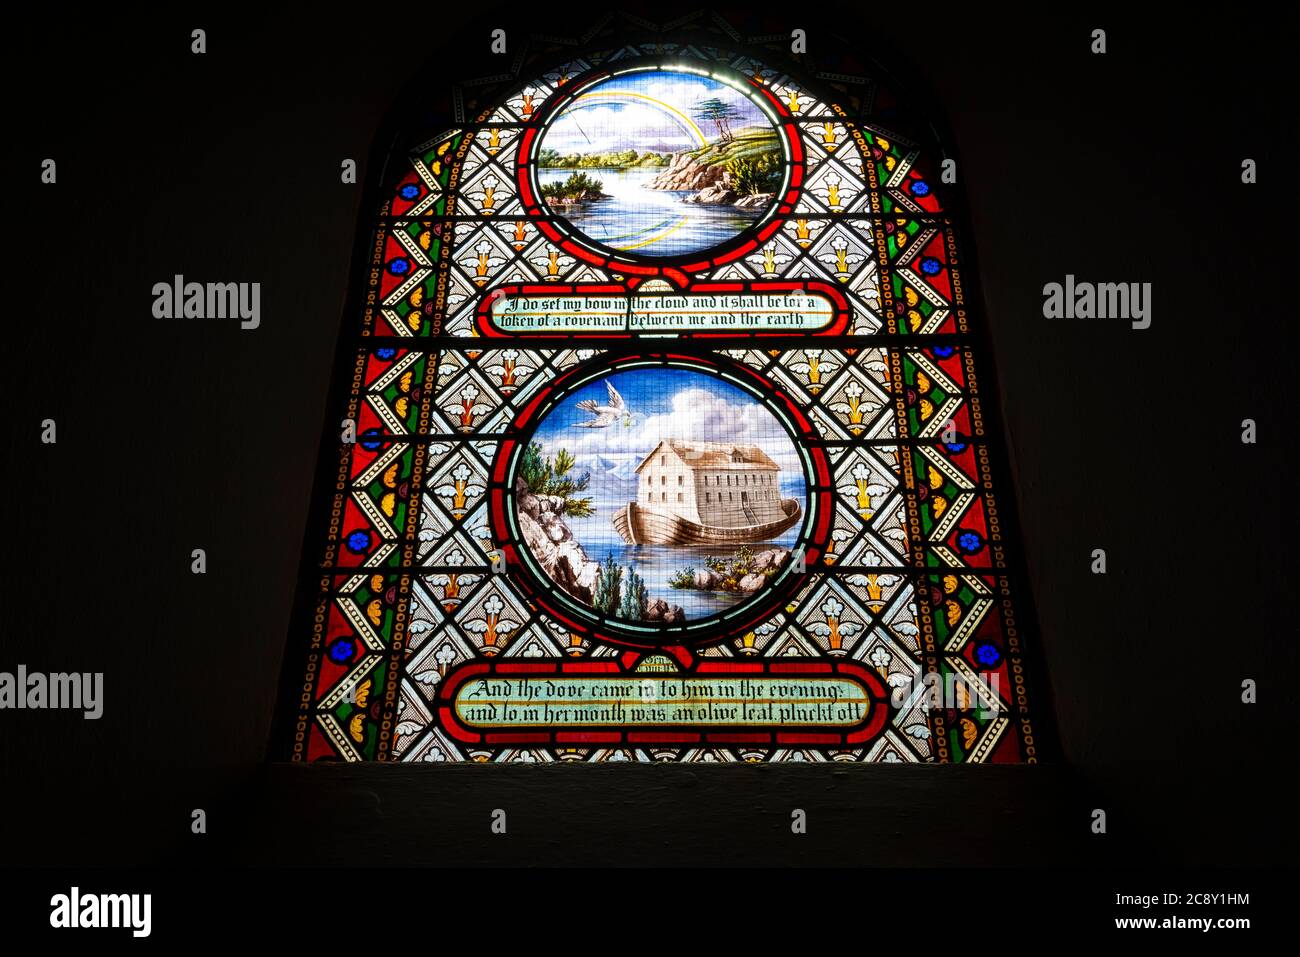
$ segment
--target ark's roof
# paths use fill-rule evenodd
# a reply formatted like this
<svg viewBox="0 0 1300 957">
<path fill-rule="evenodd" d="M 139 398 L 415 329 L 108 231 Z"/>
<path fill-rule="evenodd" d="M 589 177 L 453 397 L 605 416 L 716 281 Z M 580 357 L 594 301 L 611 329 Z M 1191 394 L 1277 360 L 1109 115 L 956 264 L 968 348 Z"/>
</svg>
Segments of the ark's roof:
<svg viewBox="0 0 1300 957">
<path fill-rule="evenodd" d="M 757 446 L 694 441 L 689 442 L 670 438 L 662 440 L 643 458 L 636 468 L 637 473 L 662 449 L 666 448 L 676 454 L 689 468 L 733 468 L 779 470 L 779 466 Z"/>
</svg>

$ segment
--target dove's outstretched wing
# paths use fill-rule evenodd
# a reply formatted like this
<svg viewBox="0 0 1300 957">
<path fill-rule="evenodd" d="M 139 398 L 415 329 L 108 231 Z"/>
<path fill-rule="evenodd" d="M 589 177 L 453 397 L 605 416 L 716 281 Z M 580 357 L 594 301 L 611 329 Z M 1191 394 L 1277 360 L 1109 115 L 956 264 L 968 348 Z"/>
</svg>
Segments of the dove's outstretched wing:
<svg viewBox="0 0 1300 957">
<path fill-rule="evenodd" d="M 623 398 L 610 381 L 606 380 L 605 384 L 608 390 L 610 407 L 622 414 L 627 414 L 627 407 Z"/>
<path fill-rule="evenodd" d="M 595 414 L 598 412 L 597 401 L 590 399 L 577 402 L 575 407 L 581 410 Z"/>
<path fill-rule="evenodd" d="M 604 411 L 598 414 L 596 418 L 576 423 L 577 427 L 596 428 L 606 428 L 618 420 L 618 414 L 608 411 Z"/>
</svg>

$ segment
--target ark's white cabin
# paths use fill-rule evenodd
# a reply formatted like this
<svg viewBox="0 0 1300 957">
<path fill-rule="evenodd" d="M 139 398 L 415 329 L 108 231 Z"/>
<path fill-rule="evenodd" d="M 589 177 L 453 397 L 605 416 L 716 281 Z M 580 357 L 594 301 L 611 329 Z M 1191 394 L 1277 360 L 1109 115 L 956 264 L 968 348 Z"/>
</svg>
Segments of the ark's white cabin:
<svg viewBox="0 0 1300 957">
<path fill-rule="evenodd" d="M 638 464 L 638 504 L 674 513 L 689 521 L 705 525 L 733 528 L 760 525 L 785 519 L 780 492 L 780 467 L 758 447 L 664 439 Z"/>
</svg>

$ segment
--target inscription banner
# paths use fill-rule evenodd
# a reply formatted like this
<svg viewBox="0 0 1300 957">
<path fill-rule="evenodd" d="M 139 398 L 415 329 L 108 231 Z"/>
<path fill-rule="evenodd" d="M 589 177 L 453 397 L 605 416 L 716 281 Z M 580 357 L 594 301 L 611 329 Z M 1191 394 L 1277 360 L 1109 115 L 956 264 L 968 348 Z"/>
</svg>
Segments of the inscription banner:
<svg viewBox="0 0 1300 957">
<path fill-rule="evenodd" d="M 856 662 L 844 661 L 809 669 L 780 662 L 739 662 L 697 661 L 692 668 L 627 671 L 618 662 L 579 662 L 557 659 L 535 659 L 529 663 L 504 661 L 455 668 L 438 684 L 438 721 L 453 738 L 470 743 L 632 744 L 661 742 L 742 743 L 761 745 L 814 744 L 851 747 L 880 736 L 890 719 L 889 692 L 876 672 Z"/>
<path fill-rule="evenodd" d="M 663 333 L 737 331 L 795 332 L 824 329 L 832 323 L 836 309 L 829 298 L 815 291 L 800 290 L 768 293 L 661 294 L 632 297 L 613 295 L 530 295 L 504 294 L 494 297 L 487 317 L 499 332 L 545 334 L 632 332 L 646 334 Z"/>
<path fill-rule="evenodd" d="M 863 721 L 871 702 L 864 686 L 842 677 L 791 678 L 714 676 L 697 677 L 634 675 L 630 676 L 546 678 L 482 678 L 464 683 L 455 697 L 456 714 L 468 727 L 489 728 L 551 727 L 556 725 L 685 726 L 693 727 L 716 726 L 780 727 L 801 726 L 854 727 Z"/>
</svg>

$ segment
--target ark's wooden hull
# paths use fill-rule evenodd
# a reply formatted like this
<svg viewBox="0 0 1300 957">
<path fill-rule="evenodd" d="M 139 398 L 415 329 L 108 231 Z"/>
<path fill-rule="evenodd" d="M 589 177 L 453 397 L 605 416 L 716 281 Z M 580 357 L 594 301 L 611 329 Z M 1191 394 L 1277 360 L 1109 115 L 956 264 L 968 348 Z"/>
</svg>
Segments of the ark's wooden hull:
<svg viewBox="0 0 1300 957">
<path fill-rule="evenodd" d="M 783 519 L 761 525 L 730 527 L 704 525 L 690 521 L 666 510 L 631 502 L 614 514 L 612 524 L 626 542 L 633 545 L 656 544 L 687 546 L 735 546 L 769 541 L 789 529 L 802 517 L 801 505 L 794 499 L 782 500 Z"/>
</svg>

